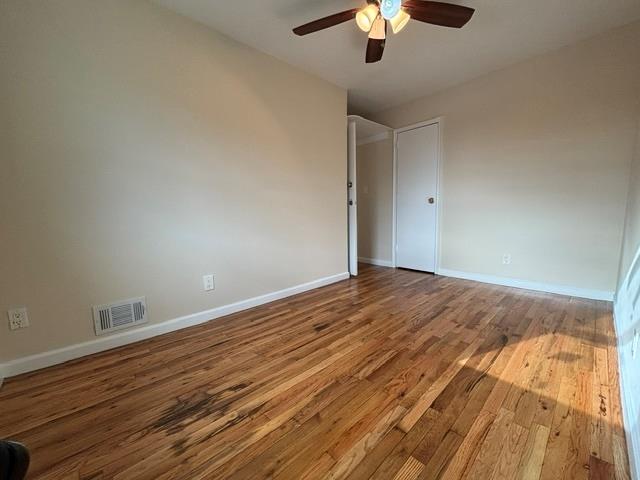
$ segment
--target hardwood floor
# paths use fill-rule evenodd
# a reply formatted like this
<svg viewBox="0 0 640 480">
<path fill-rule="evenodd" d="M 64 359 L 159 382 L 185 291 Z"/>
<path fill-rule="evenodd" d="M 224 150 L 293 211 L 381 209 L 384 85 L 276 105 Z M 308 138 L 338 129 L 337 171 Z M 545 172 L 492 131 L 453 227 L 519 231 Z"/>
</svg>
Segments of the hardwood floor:
<svg viewBox="0 0 640 480">
<path fill-rule="evenodd" d="M 610 304 L 481 284 L 407 271 L 364 266 L 359 277 L 192 328 L 7 381 L 0 392 L 0 436 L 26 442 L 34 455 L 30 478 L 49 479 L 339 479 L 548 479 L 629 478 L 620 404 L 616 353 Z"/>
</svg>

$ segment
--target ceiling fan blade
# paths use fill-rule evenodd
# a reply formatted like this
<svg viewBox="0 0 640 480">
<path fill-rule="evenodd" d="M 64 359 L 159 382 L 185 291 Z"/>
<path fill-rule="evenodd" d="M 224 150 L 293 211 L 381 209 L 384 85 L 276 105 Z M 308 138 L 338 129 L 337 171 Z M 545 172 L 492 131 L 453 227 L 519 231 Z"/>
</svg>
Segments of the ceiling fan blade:
<svg viewBox="0 0 640 480">
<path fill-rule="evenodd" d="M 359 9 L 351 9 L 313 21 L 293 29 L 293 32 L 297 35 L 302 36 L 340 24 L 348 21 L 354 19 Z"/>
<path fill-rule="evenodd" d="M 424 0 L 405 0 L 403 3 L 403 9 L 409 13 L 413 19 L 423 22 L 447 27 L 460 28 L 464 26 L 471 18 L 475 11 L 473 8 L 452 4 L 440 2 Z"/>
<path fill-rule="evenodd" d="M 373 63 L 377 62 L 381 60 L 384 52 L 385 43 L 385 39 L 372 39 L 370 38 L 367 43 L 366 56 L 366 63 Z"/>
</svg>

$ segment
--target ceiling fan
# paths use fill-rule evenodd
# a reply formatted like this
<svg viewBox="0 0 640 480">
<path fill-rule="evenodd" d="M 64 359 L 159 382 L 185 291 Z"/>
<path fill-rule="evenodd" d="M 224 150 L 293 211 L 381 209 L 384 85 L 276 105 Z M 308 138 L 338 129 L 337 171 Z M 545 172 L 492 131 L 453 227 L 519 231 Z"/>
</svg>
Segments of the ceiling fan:
<svg viewBox="0 0 640 480">
<path fill-rule="evenodd" d="M 369 34 L 369 38 L 366 51 L 366 63 L 374 63 L 380 61 L 383 55 L 387 31 L 387 24 L 390 24 L 394 34 L 398 33 L 404 28 L 411 18 L 423 22 L 447 27 L 460 28 L 466 24 L 475 12 L 473 8 L 441 2 L 424 0 L 367 0 L 367 6 L 362 9 L 351 9 L 313 21 L 293 29 L 296 35 L 302 36 L 349 21 L 355 18 L 358 27 Z"/>
</svg>

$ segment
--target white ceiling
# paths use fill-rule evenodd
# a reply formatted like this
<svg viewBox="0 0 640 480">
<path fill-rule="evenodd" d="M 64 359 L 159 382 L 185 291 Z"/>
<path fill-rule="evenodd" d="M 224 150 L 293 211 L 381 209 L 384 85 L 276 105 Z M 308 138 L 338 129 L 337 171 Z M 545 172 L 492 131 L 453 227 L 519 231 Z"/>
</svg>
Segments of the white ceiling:
<svg viewBox="0 0 640 480">
<path fill-rule="evenodd" d="M 452 0 L 476 9 L 476 13 L 467 26 L 460 30 L 444 28 L 413 21 L 398 35 L 390 35 L 382 62 L 366 65 L 364 59 L 367 37 L 352 21 L 302 38 L 290 32 L 293 27 L 330 14 L 366 4 L 361 0 L 152 0 L 217 30 L 233 38 L 348 89 L 350 110 L 355 113 L 371 113 L 424 96 L 549 50 L 578 41 L 640 18 L 640 0 Z"/>
</svg>

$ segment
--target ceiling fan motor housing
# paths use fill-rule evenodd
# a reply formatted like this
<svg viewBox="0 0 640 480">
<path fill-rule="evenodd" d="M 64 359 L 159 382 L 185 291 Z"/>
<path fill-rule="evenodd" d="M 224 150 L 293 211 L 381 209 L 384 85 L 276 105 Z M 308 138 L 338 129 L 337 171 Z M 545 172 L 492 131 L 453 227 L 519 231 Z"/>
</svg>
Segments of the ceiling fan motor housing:
<svg viewBox="0 0 640 480">
<path fill-rule="evenodd" d="M 391 20 L 393 18 L 399 13 L 401 6 L 401 0 L 380 0 L 380 12 L 383 18 L 387 20 Z"/>
</svg>

